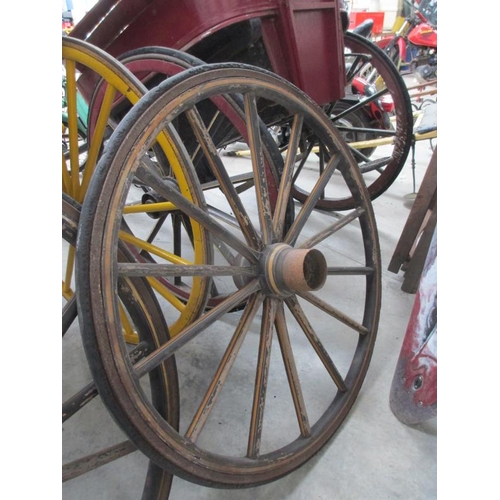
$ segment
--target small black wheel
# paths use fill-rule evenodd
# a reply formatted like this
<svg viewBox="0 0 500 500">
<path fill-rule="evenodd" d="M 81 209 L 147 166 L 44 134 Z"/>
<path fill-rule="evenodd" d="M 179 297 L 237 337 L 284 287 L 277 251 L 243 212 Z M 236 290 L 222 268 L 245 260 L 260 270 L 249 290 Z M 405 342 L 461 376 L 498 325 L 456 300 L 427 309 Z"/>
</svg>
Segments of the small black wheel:
<svg viewBox="0 0 500 500">
<path fill-rule="evenodd" d="M 94 175 L 82 212 L 77 250 L 78 308 L 83 324 L 84 343 L 98 389 L 102 386 L 105 404 L 137 447 L 163 468 L 184 479 L 208 486 L 231 488 L 254 486 L 276 480 L 304 464 L 330 440 L 350 411 L 365 378 L 375 342 L 380 306 L 381 267 L 376 225 L 369 194 L 345 141 L 323 110 L 290 83 L 269 72 L 241 64 L 212 64 L 188 70 L 161 83 L 147 94 L 119 124 Z M 123 339 L 116 290 L 121 279 L 159 276 L 208 277 L 226 292 L 222 301 L 134 366 L 123 362 Z M 140 231 L 141 222 L 132 220 L 130 209 L 137 182 L 152 189 L 174 208 L 212 234 L 214 259 L 198 265 L 180 262 L 176 265 L 120 261 L 117 253 L 125 230 Z M 218 183 L 218 190 L 205 190 L 201 204 L 186 198 L 147 155 L 161 130 L 166 131 L 184 169 L 195 172 L 194 160 L 183 144 L 184 128 L 175 128 L 184 120 L 189 126 Z M 220 154 L 209 130 L 210 120 L 200 114 L 204 103 L 223 97 L 231 105 L 224 112 L 244 117 L 243 137 L 248 145 L 255 187 L 241 190 L 233 181 L 241 166 L 239 158 Z M 183 399 L 179 432 L 158 415 L 136 386 L 143 377 L 175 353 Z M 266 167 L 259 113 L 267 102 L 281 107 L 293 120 L 275 205 L 272 207 L 270 181 Z M 302 132 L 307 129 L 322 142 L 325 161 L 323 174 L 312 181 L 309 198 L 297 210 L 291 225 L 284 223 L 292 189 L 296 156 Z M 350 191 L 356 209 L 341 217 L 326 217 L 314 210 L 324 187 L 334 175 Z M 290 389 L 285 394 L 272 392 L 281 383 Z M 280 346 L 276 356 L 271 349 L 273 340 Z M 321 401 L 321 410 L 313 410 L 312 401 Z M 232 313 L 235 306 L 244 302 L 244 309 Z M 335 306 L 341 296 L 348 306 Z"/>
</svg>

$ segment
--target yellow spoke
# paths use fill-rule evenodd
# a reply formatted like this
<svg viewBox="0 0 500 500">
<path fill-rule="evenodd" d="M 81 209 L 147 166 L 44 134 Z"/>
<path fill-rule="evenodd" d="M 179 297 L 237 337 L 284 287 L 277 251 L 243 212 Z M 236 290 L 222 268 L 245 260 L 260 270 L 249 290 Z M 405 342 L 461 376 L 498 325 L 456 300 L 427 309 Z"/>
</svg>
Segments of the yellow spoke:
<svg viewBox="0 0 500 500">
<path fill-rule="evenodd" d="M 67 286 L 67 285 L 63 280 L 62 285 L 62 295 L 66 300 L 70 300 L 74 294 L 73 290 Z"/>
<path fill-rule="evenodd" d="M 172 253 L 162 249 L 157 246 L 123 231 L 120 231 L 120 239 L 152 254 L 164 259 L 174 264 L 187 265 L 193 264 L 193 262 L 185 259 Z"/>
<path fill-rule="evenodd" d="M 67 259 L 65 279 L 63 289 L 63 294 L 71 291 L 71 285 L 74 266 L 75 254 L 75 247 L 71 246 L 68 250 L 68 255 Z"/>
<path fill-rule="evenodd" d="M 80 202 L 82 202 L 89 184 L 90 180 L 95 168 L 100 150 L 104 137 L 108 121 L 116 94 L 116 89 L 110 85 L 107 85 L 103 100 L 94 132 L 92 138 L 89 138 L 90 144 L 83 177 L 80 194 Z"/>
<path fill-rule="evenodd" d="M 62 190 L 69 195 L 71 195 L 71 178 L 67 168 L 67 166 L 66 160 L 63 153 L 62 155 Z"/>
<path fill-rule="evenodd" d="M 68 118 L 69 138 L 69 146 L 70 162 L 72 186 L 72 196 L 79 192 L 79 162 L 78 139 L 77 107 L 76 90 L 76 65 L 74 61 L 66 60 L 66 97 Z"/>
<path fill-rule="evenodd" d="M 128 343 L 137 344 L 139 341 L 138 334 L 134 329 L 127 314 L 126 313 L 121 302 L 120 304 L 120 314 L 121 322 L 125 340 Z"/>
<path fill-rule="evenodd" d="M 156 202 L 158 203 L 139 204 L 129 205 L 123 208 L 123 214 L 143 213 L 156 212 L 168 212 L 176 210 L 177 208 L 173 203 L 169 202 Z"/>
<path fill-rule="evenodd" d="M 166 300 L 176 309 L 181 312 L 185 309 L 186 306 L 185 303 L 178 299 L 173 292 L 168 289 L 167 287 L 160 283 L 157 279 L 153 278 L 148 278 L 148 281 L 152 288 L 162 296 Z M 175 333 L 171 331 L 172 334 Z"/>
</svg>

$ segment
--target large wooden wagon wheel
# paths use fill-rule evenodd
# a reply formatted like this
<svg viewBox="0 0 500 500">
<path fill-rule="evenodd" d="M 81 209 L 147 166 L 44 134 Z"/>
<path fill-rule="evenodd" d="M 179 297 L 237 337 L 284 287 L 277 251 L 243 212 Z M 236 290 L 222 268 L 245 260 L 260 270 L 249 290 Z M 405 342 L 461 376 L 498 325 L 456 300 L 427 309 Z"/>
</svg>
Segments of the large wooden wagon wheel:
<svg viewBox="0 0 500 500">
<path fill-rule="evenodd" d="M 95 46 L 79 40 L 66 37 L 62 38 L 62 61 L 66 80 L 67 126 L 63 126 L 63 137 L 68 136 L 67 147 L 63 148 L 62 167 L 62 191 L 80 203 L 84 200 L 88 186 L 98 160 L 101 156 L 110 133 L 124 114 L 137 102 L 147 89 L 124 65 Z M 194 278 L 190 284 L 190 292 L 182 302 L 173 292 L 165 291 L 164 296 L 169 304 L 168 320 L 172 335 L 190 322 L 204 309 L 208 294 L 208 280 Z M 170 143 L 166 133 L 158 141 L 157 154 L 162 156 L 164 164 L 168 164 L 169 175 L 186 197 L 197 201 L 201 196 L 201 191 L 197 190 L 197 183 L 185 177 L 190 174 L 182 168 Z M 190 223 L 189 235 L 194 241 L 189 245 L 189 258 L 192 263 L 207 263 L 211 258 L 208 233 L 196 223 Z M 84 98 L 87 102 L 87 142 L 84 148 L 86 157 L 85 168 L 81 169 L 81 160 L 80 155 L 82 147 L 78 132 L 81 113 L 76 100 Z M 74 259 L 74 247 L 70 245 L 66 259 L 67 268 L 63 282 L 63 296 L 68 299 L 72 297 L 75 288 L 72 282 Z M 178 262 L 177 247 L 184 230 L 181 226 L 175 234 L 170 236 L 170 246 L 163 249 L 163 257 L 170 262 Z M 137 336 L 133 331 L 125 330 L 125 335 L 130 342 L 137 342 Z M 163 286 L 152 277 L 149 282 L 155 289 Z M 144 249 L 149 245 L 144 239 L 141 243 Z"/>
<path fill-rule="evenodd" d="M 379 318 L 381 273 L 377 232 L 369 194 L 346 144 L 323 111 L 298 89 L 269 72 L 238 64 L 218 64 L 193 68 L 163 82 L 144 97 L 119 124 L 94 175 L 82 210 L 77 255 L 78 307 L 83 326 L 84 344 L 97 387 L 111 413 L 138 448 L 163 468 L 190 481 L 216 487 L 244 487 L 266 483 L 290 473 L 318 452 L 339 428 L 358 395 L 372 355 Z M 125 359 L 116 289 L 121 278 L 169 276 L 206 276 L 226 287 L 226 298 L 134 366 Z M 117 254 L 124 227 L 135 229 L 127 211 L 129 200 L 134 200 L 137 180 L 157 193 L 178 210 L 211 233 L 217 247 L 213 264 L 168 266 L 161 263 L 121 263 Z M 205 191 L 202 203 L 186 199 L 171 180 L 161 175 L 147 154 L 154 146 L 160 130 L 187 121 L 221 189 Z M 239 167 L 235 159 L 219 155 L 207 125 L 199 112 L 206 100 L 236 94 L 241 95 L 256 189 L 239 191 L 230 178 Z M 282 107 L 294 118 L 275 209 L 271 205 L 257 109 L 263 101 Z M 305 128 L 319 137 L 326 150 L 324 171 L 290 225 L 283 224 L 289 202 L 298 143 Z M 159 414 L 141 392 L 140 380 L 175 354 L 183 398 L 179 432 Z M 343 179 L 355 202 L 355 209 L 339 218 L 328 217 L 313 210 L 324 188 L 334 174 Z M 170 138 L 186 170 L 196 171 L 180 135 L 172 132 Z M 226 314 L 244 301 L 244 310 Z M 276 391 L 281 381 L 290 391 Z M 342 307 L 335 306 L 342 295 Z M 273 340 L 280 350 L 272 349 Z"/>
<path fill-rule="evenodd" d="M 347 142 L 363 176 L 372 200 L 377 198 L 389 188 L 398 176 L 408 157 L 413 135 L 413 117 L 411 102 L 405 82 L 389 58 L 377 45 L 363 37 L 351 32 L 345 32 L 344 37 L 347 85 L 345 98 L 324 108 Z M 325 210 L 343 210 L 352 209 L 355 205 L 355 201 L 348 191 L 344 191 L 333 181 L 325 190 L 318 202 L 318 208 Z M 305 136 L 303 140 L 302 155 L 296 168 L 316 168 L 320 173 L 323 167 L 323 146 L 313 138 Z M 294 186 L 294 197 L 303 203 L 309 192 L 308 186 L 297 181 Z M 369 92 L 360 93 L 360 85 L 368 85 Z"/>
</svg>

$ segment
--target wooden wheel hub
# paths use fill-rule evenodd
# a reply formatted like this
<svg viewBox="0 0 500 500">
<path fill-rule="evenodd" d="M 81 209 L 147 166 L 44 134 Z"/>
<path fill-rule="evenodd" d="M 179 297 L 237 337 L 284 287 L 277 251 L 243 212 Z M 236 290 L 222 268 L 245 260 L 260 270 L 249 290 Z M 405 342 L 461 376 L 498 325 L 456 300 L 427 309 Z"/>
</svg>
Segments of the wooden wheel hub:
<svg viewBox="0 0 500 500">
<path fill-rule="evenodd" d="M 285 244 L 276 244 L 269 247 L 263 254 L 263 268 L 266 286 L 272 295 L 285 296 L 299 292 L 307 292 L 320 289 L 324 285 L 327 275 L 327 266 L 325 258 L 319 250 L 313 249 L 295 249 Z"/>
</svg>

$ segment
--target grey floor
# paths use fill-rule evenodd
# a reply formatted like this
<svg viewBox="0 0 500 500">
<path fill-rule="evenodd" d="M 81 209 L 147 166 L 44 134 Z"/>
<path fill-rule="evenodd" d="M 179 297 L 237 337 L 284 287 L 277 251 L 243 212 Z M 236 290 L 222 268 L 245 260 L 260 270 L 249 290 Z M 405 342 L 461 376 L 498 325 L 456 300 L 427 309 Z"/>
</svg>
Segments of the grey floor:
<svg viewBox="0 0 500 500">
<path fill-rule="evenodd" d="M 404 425 L 393 415 L 389 407 L 389 392 L 396 364 L 415 296 L 401 291 L 403 276 L 386 270 L 412 206 L 406 196 L 414 190 L 410 156 L 404 169 L 389 190 L 373 203 L 378 227 L 382 258 L 382 307 L 377 339 L 373 356 L 364 384 L 354 406 L 338 432 L 318 454 L 296 471 L 281 479 L 263 486 L 239 490 L 222 490 L 205 487 L 174 477 L 170 500 L 234 499 L 239 500 L 254 499 L 380 500 L 384 499 L 429 500 L 437 498 L 437 418 L 415 426 Z M 94 471 L 64 483 L 62 487 L 63 498 L 69 500 L 90 499 L 135 500 L 140 498 L 147 461 L 138 451 L 128 456 Z M 63 464 L 95 449 L 96 444 L 102 447 L 118 442 L 123 436 L 100 401 L 96 399 L 83 411 L 63 425 Z M 63 396 L 71 394 L 74 389 L 91 381 L 77 329 L 67 334 L 63 340 Z M 416 145 L 416 184 L 418 188 L 432 154 L 429 141 L 421 141 Z M 184 395 L 181 404 L 189 404 Z"/>
</svg>

